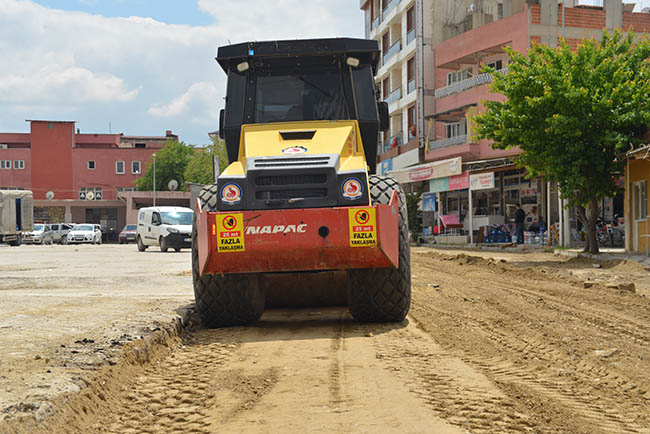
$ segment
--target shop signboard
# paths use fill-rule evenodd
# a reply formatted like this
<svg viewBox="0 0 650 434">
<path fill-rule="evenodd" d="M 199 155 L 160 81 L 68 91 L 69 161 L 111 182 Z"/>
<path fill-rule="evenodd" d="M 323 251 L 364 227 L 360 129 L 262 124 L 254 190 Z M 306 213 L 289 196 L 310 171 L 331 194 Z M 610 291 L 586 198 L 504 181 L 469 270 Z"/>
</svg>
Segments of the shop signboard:
<svg viewBox="0 0 650 434">
<path fill-rule="evenodd" d="M 432 179 L 448 177 L 461 174 L 462 170 L 462 160 L 459 156 L 451 159 L 439 161 L 411 167 L 406 169 L 396 170 L 391 171 L 390 175 L 401 184 L 428 180 Z"/>
<path fill-rule="evenodd" d="M 382 161 L 380 164 L 380 171 L 381 175 L 387 175 L 387 173 L 393 169 L 393 158 Z"/>
<path fill-rule="evenodd" d="M 436 193 L 432 193 L 428 192 L 429 193 L 423 193 L 422 199 L 423 201 L 423 211 L 426 212 L 432 212 L 436 210 Z"/>
<path fill-rule="evenodd" d="M 465 189 L 469 187 L 469 172 L 464 172 L 461 174 L 443 178 L 439 178 L 430 180 L 430 186 L 429 190 L 432 192 L 441 192 L 458 190 Z"/>
<path fill-rule="evenodd" d="M 404 153 L 397 156 L 392 159 L 393 161 L 391 170 L 396 170 L 415 165 L 419 163 L 419 150 L 420 149 L 416 148 L 412 150 Z"/>
<path fill-rule="evenodd" d="M 485 173 L 470 175 L 469 180 L 470 190 L 477 190 L 490 189 L 494 188 L 495 181 L 494 172 Z"/>
</svg>

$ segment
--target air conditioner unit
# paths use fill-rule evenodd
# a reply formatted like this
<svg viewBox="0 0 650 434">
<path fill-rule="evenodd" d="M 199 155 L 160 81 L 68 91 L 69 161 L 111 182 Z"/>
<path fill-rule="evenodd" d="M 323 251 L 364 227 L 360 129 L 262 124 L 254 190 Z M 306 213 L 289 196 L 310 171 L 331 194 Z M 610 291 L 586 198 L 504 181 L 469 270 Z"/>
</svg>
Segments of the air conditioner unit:
<svg viewBox="0 0 650 434">
<path fill-rule="evenodd" d="M 471 3 L 467 9 L 467 13 L 470 14 L 476 12 L 477 8 L 476 4 L 472 3 L 472 5 Z"/>
</svg>

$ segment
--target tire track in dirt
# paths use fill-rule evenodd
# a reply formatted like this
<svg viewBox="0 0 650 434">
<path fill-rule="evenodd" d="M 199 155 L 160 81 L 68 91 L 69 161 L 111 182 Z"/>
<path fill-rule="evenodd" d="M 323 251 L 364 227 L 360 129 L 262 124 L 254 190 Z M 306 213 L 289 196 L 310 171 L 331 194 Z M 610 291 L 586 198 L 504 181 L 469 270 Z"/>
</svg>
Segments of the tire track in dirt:
<svg viewBox="0 0 650 434">
<path fill-rule="evenodd" d="M 647 375 L 634 379 L 625 378 L 625 369 L 612 369 L 599 359 L 591 360 L 583 348 L 573 352 L 553 341 L 552 333 L 567 333 L 567 324 L 575 334 L 594 335 L 598 338 L 616 336 L 617 343 L 626 342 L 625 349 L 636 355 L 636 350 L 643 351 L 648 338 L 634 330 L 639 320 L 627 324 L 617 312 L 606 311 L 601 304 L 583 296 L 575 307 L 573 296 L 561 297 L 562 291 L 576 291 L 570 282 L 546 282 L 531 278 L 521 279 L 518 271 L 498 266 L 498 278 L 489 261 L 476 261 L 484 266 L 450 263 L 449 258 L 425 258 L 426 269 L 437 269 L 436 281 L 442 285 L 447 299 L 442 300 L 428 290 L 418 286 L 414 314 L 424 329 L 438 336 L 440 327 L 459 332 L 471 342 L 471 348 L 449 348 L 466 362 L 478 367 L 506 391 L 525 397 L 532 407 L 539 407 L 541 420 L 561 422 L 565 415 L 565 432 L 649 432 Z M 645 312 L 628 311 L 625 315 L 643 319 Z M 449 298 L 460 300 L 464 310 L 454 305 Z M 584 422 L 576 424 L 568 421 L 577 417 Z M 489 343 L 489 350 L 485 351 L 480 342 Z M 530 289 L 541 284 L 543 291 Z M 613 293 L 619 303 L 621 295 Z M 418 279 L 419 286 L 427 279 Z M 535 323 L 544 325 L 536 330 Z M 595 295 L 597 301 L 605 296 Z M 416 273 L 424 272 L 418 266 Z"/>
<path fill-rule="evenodd" d="M 377 357 L 387 364 L 409 387 L 411 392 L 414 393 L 442 418 L 472 433 L 523 432 L 535 431 L 536 425 L 527 415 L 516 412 L 512 401 L 490 382 L 478 372 L 474 371 L 458 359 L 443 350 L 415 328 L 411 328 L 408 332 L 403 330 L 390 333 L 390 340 L 386 337 L 376 340 Z"/>
</svg>

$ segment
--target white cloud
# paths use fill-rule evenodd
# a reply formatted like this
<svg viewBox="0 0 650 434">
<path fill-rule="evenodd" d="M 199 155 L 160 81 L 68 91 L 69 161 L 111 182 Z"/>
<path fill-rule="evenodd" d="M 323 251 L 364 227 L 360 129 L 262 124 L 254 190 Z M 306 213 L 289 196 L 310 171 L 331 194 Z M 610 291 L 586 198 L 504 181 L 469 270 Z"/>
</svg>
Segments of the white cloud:
<svg viewBox="0 0 650 434">
<path fill-rule="evenodd" d="M 200 143 L 205 140 L 206 132 L 215 129 L 225 90 L 225 76 L 214 60 L 217 46 L 251 40 L 286 39 L 363 35 L 363 19 L 357 3 L 349 0 L 194 0 L 201 10 L 215 17 L 215 24 L 210 26 L 171 25 L 146 17 L 112 18 L 81 12 L 56 10 L 44 7 L 29 0 L 0 0 L 0 115 L 5 127 L 13 125 L 12 130 L 24 130 L 24 120 L 38 116 L 57 119 L 65 113 L 79 121 L 84 131 L 102 130 L 111 121 L 114 129 L 129 134 L 158 134 L 166 129 L 174 129 L 185 141 Z M 129 2 L 124 2 L 126 12 Z"/>
<path fill-rule="evenodd" d="M 140 91 L 140 87 L 128 91 L 123 80 L 111 74 L 105 73 L 94 73 L 84 68 L 78 67 L 62 67 L 58 65 L 45 65 L 40 70 L 28 75 L 5 75 L 0 82 L 0 99 L 11 102 L 21 103 L 38 101 L 51 103 L 63 99 L 69 103 L 90 103 L 127 102 L 133 100 Z"/>
<path fill-rule="evenodd" d="M 176 117 L 190 113 L 192 116 L 192 122 L 200 124 L 208 124 L 217 120 L 217 106 L 219 93 L 213 83 L 207 82 L 199 82 L 191 85 L 189 89 L 181 95 L 175 98 L 169 104 L 158 103 L 151 106 L 148 111 L 150 115 L 158 117 Z"/>
</svg>

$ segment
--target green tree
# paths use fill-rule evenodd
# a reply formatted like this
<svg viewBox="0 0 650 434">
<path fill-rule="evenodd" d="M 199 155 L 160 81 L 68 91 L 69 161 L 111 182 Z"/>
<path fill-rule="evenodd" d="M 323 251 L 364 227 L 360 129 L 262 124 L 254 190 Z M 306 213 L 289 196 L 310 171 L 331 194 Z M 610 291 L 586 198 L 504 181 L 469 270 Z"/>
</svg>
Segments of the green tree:
<svg viewBox="0 0 650 434">
<path fill-rule="evenodd" d="M 568 200 L 569 206 L 575 206 L 582 221 L 586 223 L 588 237 L 585 251 L 597 254 L 596 225 L 599 200 L 621 193 L 616 181 L 623 173 L 624 160 L 618 156 L 643 142 L 643 134 L 650 122 L 650 41 L 645 37 L 635 40 L 632 33 L 624 34 L 617 30 L 612 34 L 604 32 L 601 42 L 586 39 L 574 52 L 563 40 L 557 48 L 534 44 L 526 56 L 509 48 L 505 49 L 510 57 L 509 74 L 496 74 L 490 91 L 506 95 L 507 101 L 485 101 L 486 111 L 474 117 L 478 137 L 494 140 L 493 147 L 500 149 L 521 148 L 519 164 L 527 168 L 530 177 L 543 176 L 558 183 L 562 197 Z"/>
<path fill-rule="evenodd" d="M 156 191 L 168 190 L 168 183 L 173 179 L 179 182 L 179 186 L 183 186 L 185 180 L 184 175 L 186 167 L 194 151 L 192 146 L 181 142 L 171 140 L 166 143 L 165 147 L 156 152 Z M 143 191 L 149 191 L 153 190 L 153 156 L 146 166 L 145 172 L 143 176 L 135 181 L 138 190 Z"/>
<path fill-rule="evenodd" d="M 213 158 L 216 154 L 219 159 L 220 174 L 228 165 L 228 160 L 224 141 L 218 138 L 213 138 L 213 144 L 202 148 L 195 148 L 195 151 L 188 163 L 184 173 L 185 181 L 203 184 L 211 184 L 213 181 Z"/>
<path fill-rule="evenodd" d="M 417 242 L 419 236 L 422 232 L 422 218 L 421 203 L 424 190 L 422 188 L 414 192 L 405 193 L 408 218 L 409 229 L 411 233 L 411 237 L 412 241 Z"/>
</svg>

